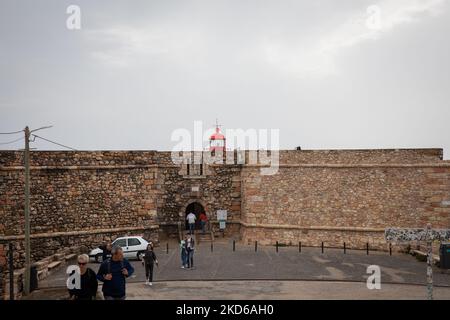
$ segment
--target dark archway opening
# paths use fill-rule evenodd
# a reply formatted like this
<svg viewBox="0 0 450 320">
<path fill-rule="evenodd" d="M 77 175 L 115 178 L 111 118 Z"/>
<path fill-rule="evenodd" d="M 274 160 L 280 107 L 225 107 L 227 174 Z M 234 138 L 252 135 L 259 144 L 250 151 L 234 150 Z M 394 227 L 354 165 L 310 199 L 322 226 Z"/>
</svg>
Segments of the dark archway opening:
<svg viewBox="0 0 450 320">
<path fill-rule="evenodd" d="M 197 230 L 201 229 L 201 225 L 200 222 L 199 217 L 202 212 L 206 213 L 204 208 L 201 204 L 197 202 L 193 202 L 186 207 L 185 214 L 185 227 L 187 231 L 189 228 L 188 223 L 186 219 L 186 216 L 191 212 L 195 214 L 196 218 L 195 229 Z"/>
</svg>

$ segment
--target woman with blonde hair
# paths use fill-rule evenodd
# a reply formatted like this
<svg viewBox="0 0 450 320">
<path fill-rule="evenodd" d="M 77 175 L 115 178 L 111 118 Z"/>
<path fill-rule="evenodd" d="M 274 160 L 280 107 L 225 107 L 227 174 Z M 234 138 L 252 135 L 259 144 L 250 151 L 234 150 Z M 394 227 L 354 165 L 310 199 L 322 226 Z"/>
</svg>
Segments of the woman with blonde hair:
<svg viewBox="0 0 450 320">
<path fill-rule="evenodd" d="M 80 254 L 77 259 L 79 268 L 80 276 L 80 289 L 69 289 L 70 299 L 73 300 L 95 300 L 97 292 L 98 286 L 97 278 L 96 277 L 96 273 L 91 269 L 87 267 L 89 260 L 89 256 L 86 254 Z"/>
</svg>

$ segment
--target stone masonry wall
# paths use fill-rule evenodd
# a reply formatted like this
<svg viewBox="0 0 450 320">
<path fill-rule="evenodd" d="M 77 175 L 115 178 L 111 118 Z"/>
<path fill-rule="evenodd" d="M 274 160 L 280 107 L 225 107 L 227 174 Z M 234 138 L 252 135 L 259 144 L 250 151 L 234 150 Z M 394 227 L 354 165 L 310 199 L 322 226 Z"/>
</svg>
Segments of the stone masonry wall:
<svg viewBox="0 0 450 320">
<path fill-rule="evenodd" d="M 450 200 L 450 163 L 441 161 L 434 165 L 414 165 L 410 164 L 388 165 L 362 165 L 345 166 L 323 165 L 285 166 L 280 168 L 279 174 L 271 176 L 260 176 L 258 168 L 245 167 L 242 172 L 243 197 L 241 219 L 245 227 L 241 228 L 243 240 L 249 242 L 256 240 L 270 245 L 276 242 L 297 244 L 301 240 L 302 244 L 319 246 L 323 240 L 327 246 L 342 246 L 343 242 L 354 247 L 363 248 L 367 242 L 373 247 L 382 249 L 386 248 L 383 231 L 387 227 L 423 227 L 430 222 L 434 228 L 450 228 L 450 206 L 444 202 Z"/>
<path fill-rule="evenodd" d="M 174 231 L 178 222 L 183 221 L 186 205 L 197 201 L 204 206 L 211 221 L 215 221 L 215 212 L 219 209 L 228 210 L 228 230 L 248 242 L 257 240 L 262 244 L 285 243 L 301 241 L 306 245 L 319 245 L 323 240 L 327 246 L 337 246 L 346 241 L 349 246 L 363 247 L 367 241 L 377 248 L 386 248 L 383 231 L 386 226 L 421 227 L 430 222 L 434 227 L 450 227 L 450 192 L 450 161 L 442 161 L 442 149 L 392 149 L 388 150 L 323 150 L 281 151 L 279 173 L 271 176 L 261 176 L 257 165 L 210 165 L 203 167 L 204 175 L 188 175 L 184 167 L 172 164 L 170 152 L 144 151 L 32 151 L 31 156 L 31 214 L 33 261 L 55 254 L 58 250 L 82 246 L 90 248 L 105 240 L 128 234 L 143 234 L 157 241 L 159 228 Z M 23 266 L 24 186 L 23 152 L 0 151 L 0 297 L 4 291 L 6 271 L 5 245 L 11 240 L 16 248 L 14 259 L 16 269 Z"/>
</svg>

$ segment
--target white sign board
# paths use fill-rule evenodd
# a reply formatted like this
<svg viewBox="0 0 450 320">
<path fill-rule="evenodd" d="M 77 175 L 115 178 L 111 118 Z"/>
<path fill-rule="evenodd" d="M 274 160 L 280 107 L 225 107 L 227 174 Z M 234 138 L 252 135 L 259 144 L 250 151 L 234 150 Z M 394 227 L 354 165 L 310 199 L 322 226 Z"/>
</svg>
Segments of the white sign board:
<svg viewBox="0 0 450 320">
<path fill-rule="evenodd" d="M 227 210 L 217 210 L 217 220 L 220 221 L 226 221 L 227 219 Z"/>
</svg>

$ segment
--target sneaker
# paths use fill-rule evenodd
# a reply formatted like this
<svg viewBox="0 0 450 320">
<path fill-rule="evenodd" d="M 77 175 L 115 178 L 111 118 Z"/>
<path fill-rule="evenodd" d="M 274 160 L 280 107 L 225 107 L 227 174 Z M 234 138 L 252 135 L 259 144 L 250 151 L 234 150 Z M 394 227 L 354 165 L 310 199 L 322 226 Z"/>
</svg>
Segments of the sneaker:
<svg viewBox="0 0 450 320">
<path fill-rule="evenodd" d="M 147 281 L 146 280 L 145 285 L 149 285 L 149 281 Z"/>
<path fill-rule="evenodd" d="M 186 267 L 182 266 L 180 267 L 183 269 Z"/>
<path fill-rule="evenodd" d="M 149 282 L 149 286 L 152 286 L 152 282 Z"/>
</svg>

